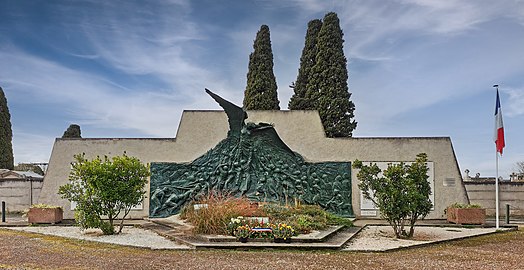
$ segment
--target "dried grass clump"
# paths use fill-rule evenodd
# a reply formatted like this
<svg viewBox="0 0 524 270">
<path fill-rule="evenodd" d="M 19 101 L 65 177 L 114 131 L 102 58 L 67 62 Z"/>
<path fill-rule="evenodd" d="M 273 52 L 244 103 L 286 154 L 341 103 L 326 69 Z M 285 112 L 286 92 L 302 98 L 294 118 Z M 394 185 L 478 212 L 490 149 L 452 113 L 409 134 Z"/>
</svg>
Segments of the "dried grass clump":
<svg viewBox="0 0 524 270">
<path fill-rule="evenodd" d="M 256 205 L 253 205 L 247 198 L 243 197 L 236 198 L 229 194 L 225 194 L 218 192 L 212 192 L 207 195 L 189 204 L 182 210 L 181 217 L 194 225 L 193 232 L 196 234 L 227 234 L 227 225 L 231 219 L 240 216 L 246 217 L 257 216 L 261 214 L 261 212 Z M 195 204 L 208 205 L 197 209 L 193 208 Z"/>
</svg>

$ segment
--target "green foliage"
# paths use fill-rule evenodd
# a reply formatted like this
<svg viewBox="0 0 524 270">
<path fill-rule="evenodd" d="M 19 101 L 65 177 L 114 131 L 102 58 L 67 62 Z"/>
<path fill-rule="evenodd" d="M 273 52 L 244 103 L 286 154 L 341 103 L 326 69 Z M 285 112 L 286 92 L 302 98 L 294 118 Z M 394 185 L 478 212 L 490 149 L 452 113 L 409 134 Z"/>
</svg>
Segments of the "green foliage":
<svg viewBox="0 0 524 270">
<path fill-rule="evenodd" d="M 12 128 L 10 118 L 10 114 L 8 106 L 6 97 L 2 88 L 0 86 L 0 169 L 6 169 L 13 170 L 14 166 L 14 160 L 12 144 Z"/>
<path fill-rule="evenodd" d="M 32 206 L 31 204 L 31 208 L 44 208 L 48 209 L 61 208 L 60 206 L 57 206 L 45 204 L 33 204 Z"/>
<path fill-rule="evenodd" d="M 114 157 L 110 159 L 107 156 L 102 159 L 98 157 L 92 160 L 85 159 L 85 154 L 75 155 L 75 159 L 69 177 L 69 183 L 59 187 L 59 193 L 61 197 L 76 203 L 75 218 L 78 224 L 83 228 L 101 228 L 104 234 L 114 234 L 114 220 L 122 213 L 119 231 L 115 233 L 120 233 L 123 227 L 123 222 L 125 218 L 129 213 L 132 207 L 137 205 L 142 202 L 145 193 L 144 187 L 147 182 L 147 176 L 149 176 L 149 168 L 140 162 L 137 158 L 124 155 Z"/>
<path fill-rule="evenodd" d="M 481 205 L 477 204 L 464 204 L 458 203 L 454 203 L 451 205 L 447 207 L 450 208 L 467 208 L 465 209 L 470 208 L 481 208 Z"/>
<path fill-rule="evenodd" d="M 62 137 L 63 138 L 81 138 L 81 130 L 79 125 L 75 124 L 71 124 L 64 133 Z"/>
<path fill-rule="evenodd" d="M 298 232 L 303 233 L 307 233 L 313 230 L 319 230 L 324 229 L 331 225 L 338 225 L 353 226 L 352 222 L 349 220 L 323 210 L 320 206 L 314 205 L 300 205 L 296 207 L 290 207 L 274 204 L 268 204 L 263 206 L 263 210 L 269 218 L 271 223 L 283 223 L 288 224 L 294 228 Z"/>
<path fill-rule="evenodd" d="M 313 100 L 307 99 L 306 96 L 307 85 L 312 74 L 312 69 L 316 62 L 317 50 L 317 38 L 322 26 L 321 20 L 317 19 L 309 21 L 305 41 L 305 43 L 300 60 L 300 65 L 297 78 L 295 82 L 291 87 L 295 91 L 289 102 L 288 107 L 291 110 L 314 110 L 315 108 Z"/>
<path fill-rule="evenodd" d="M 332 12 L 325 15 L 322 25 L 317 37 L 317 42 L 316 46 L 317 52 L 314 65 L 311 69 L 307 84 L 305 98 L 314 103 L 314 107 L 318 110 L 327 137 L 350 137 L 357 124 L 353 119 L 355 106 L 351 100 L 347 82 L 348 78 L 347 62 L 343 49 L 343 33 L 336 13 Z"/>
<path fill-rule="evenodd" d="M 244 95 L 243 106 L 245 110 L 280 110 L 277 93 L 277 86 L 275 77 L 273 71 L 273 55 L 271 46 L 270 33 L 268 25 L 262 25 L 256 36 L 253 47 L 255 51 L 250 54 L 250 57 L 247 78 L 247 84 Z"/>
<path fill-rule="evenodd" d="M 365 165 L 360 161 L 356 160 L 353 164 L 353 167 L 360 170 L 357 177 L 360 180 L 359 187 L 362 191 L 365 198 L 371 200 L 379 209 L 383 218 L 393 227 L 397 238 L 404 237 L 412 238 L 414 231 L 414 225 L 419 218 L 424 218 L 431 211 L 432 204 L 429 198 L 431 190 L 428 180 L 427 154 L 422 153 L 417 155 L 416 161 L 409 166 L 403 163 L 397 164 L 389 164 L 387 169 L 383 171 L 375 164 Z M 410 226 L 409 234 L 405 232 L 404 227 L 406 224 Z"/>
</svg>

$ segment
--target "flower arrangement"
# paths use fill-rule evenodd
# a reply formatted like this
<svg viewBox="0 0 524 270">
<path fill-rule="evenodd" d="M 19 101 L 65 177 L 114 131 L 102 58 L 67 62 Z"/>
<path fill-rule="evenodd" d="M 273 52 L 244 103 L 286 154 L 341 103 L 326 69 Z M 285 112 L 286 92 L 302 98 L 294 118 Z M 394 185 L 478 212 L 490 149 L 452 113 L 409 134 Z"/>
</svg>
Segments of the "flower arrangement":
<svg viewBox="0 0 524 270">
<path fill-rule="evenodd" d="M 235 236 L 235 232 L 237 228 L 244 225 L 248 225 L 248 221 L 241 216 L 239 216 L 235 218 L 231 218 L 230 221 L 227 226 L 227 231 L 230 235 Z"/>
<path fill-rule="evenodd" d="M 280 224 L 274 226 L 273 229 L 273 235 L 275 239 L 282 239 L 286 240 L 291 238 L 295 233 L 294 229 L 290 226 L 284 223 L 278 223 Z"/>
<path fill-rule="evenodd" d="M 251 229 L 249 225 L 241 225 L 236 228 L 234 232 L 235 237 L 239 239 L 246 239 L 250 237 L 251 233 Z"/>
</svg>

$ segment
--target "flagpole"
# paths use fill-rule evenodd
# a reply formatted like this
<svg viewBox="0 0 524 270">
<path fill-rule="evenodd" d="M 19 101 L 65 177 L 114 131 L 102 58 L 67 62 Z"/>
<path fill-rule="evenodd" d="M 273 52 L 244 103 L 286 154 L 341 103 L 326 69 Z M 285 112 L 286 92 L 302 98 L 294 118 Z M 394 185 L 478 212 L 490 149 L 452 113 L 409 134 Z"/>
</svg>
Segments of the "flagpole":
<svg viewBox="0 0 524 270">
<path fill-rule="evenodd" d="M 500 224 L 499 221 L 499 189 L 498 162 L 498 149 L 496 144 L 496 168 L 495 188 L 495 200 L 496 220 L 496 229 L 499 229 Z M 497 91 L 497 99 L 498 97 L 498 89 L 499 85 L 497 84 L 492 86 L 495 87 Z"/>
<path fill-rule="evenodd" d="M 499 229 L 499 185 L 498 166 L 498 153 L 496 150 L 496 169 L 495 188 L 495 195 L 496 203 L 495 201 L 496 215 L 496 229 Z"/>
</svg>

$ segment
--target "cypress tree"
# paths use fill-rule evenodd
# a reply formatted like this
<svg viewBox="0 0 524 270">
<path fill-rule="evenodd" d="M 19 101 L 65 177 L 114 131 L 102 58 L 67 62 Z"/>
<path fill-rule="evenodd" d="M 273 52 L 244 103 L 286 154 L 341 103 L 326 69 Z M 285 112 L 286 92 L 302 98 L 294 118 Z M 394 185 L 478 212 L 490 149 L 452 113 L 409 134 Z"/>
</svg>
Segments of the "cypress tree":
<svg viewBox="0 0 524 270">
<path fill-rule="evenodd" d="M 81 130 L 79 125 L 75 124 L 71 124 L 63 134 L 62 138 L 81 138 Z"/>
<path fill-rule="evenodd" d="M 0 86 L 0 169 L 7 169 L 12 170 L 14 167 L 14 160 L 12 144 L 12 128 L 10 120 L 10 115 L 7 103 L 7 100 L 3 90 Z"/>
<path fill-rule="evenodd" d="M 250 54 L 248 71 L 247 76 L 247 85 L 244 94 L 243 107 L 247 110 L 280 110 L 277 93 L 277 86 L 275 77 L 273 71 L 273 55 L 271 47 L 270 33 L 268 25 L 262 25 L 256 36 L 253 47 L 254 51 Z"/>
<path fill-rule="evenodd" d="M 288 107 L 291 110 L 315 110 L 314 104 L 310 100 L 306 99 L 306 88 L 311 75 L 312 69 L 316 62 L 317 48 L 317 37 L 322 25 L 321 19 L 316 19 L 309 22 L 305 39 L 305 43 L 300 60 L 300 65 L 296 82 L 291 87 L 295 91 L 289 102 Z"/>
<path fill-rule="evenodd" d="M 354 103 L 350 101 L 351 93 L 349 93 L 347 81 L 348 80 L 347 61 L 344 55 L 343 48 L 343 33 L 341 29 L 337 13 L 331 12 L 325 15 L 317 40 L 317 51 L 316 62 L 312 69 L 312 73 L 307 85 L 306 98 L 315 102 L 315 107 L 319 112 L 327 137 L 350 137 L 357 124 L 354 119 Z"/>
</svg>

